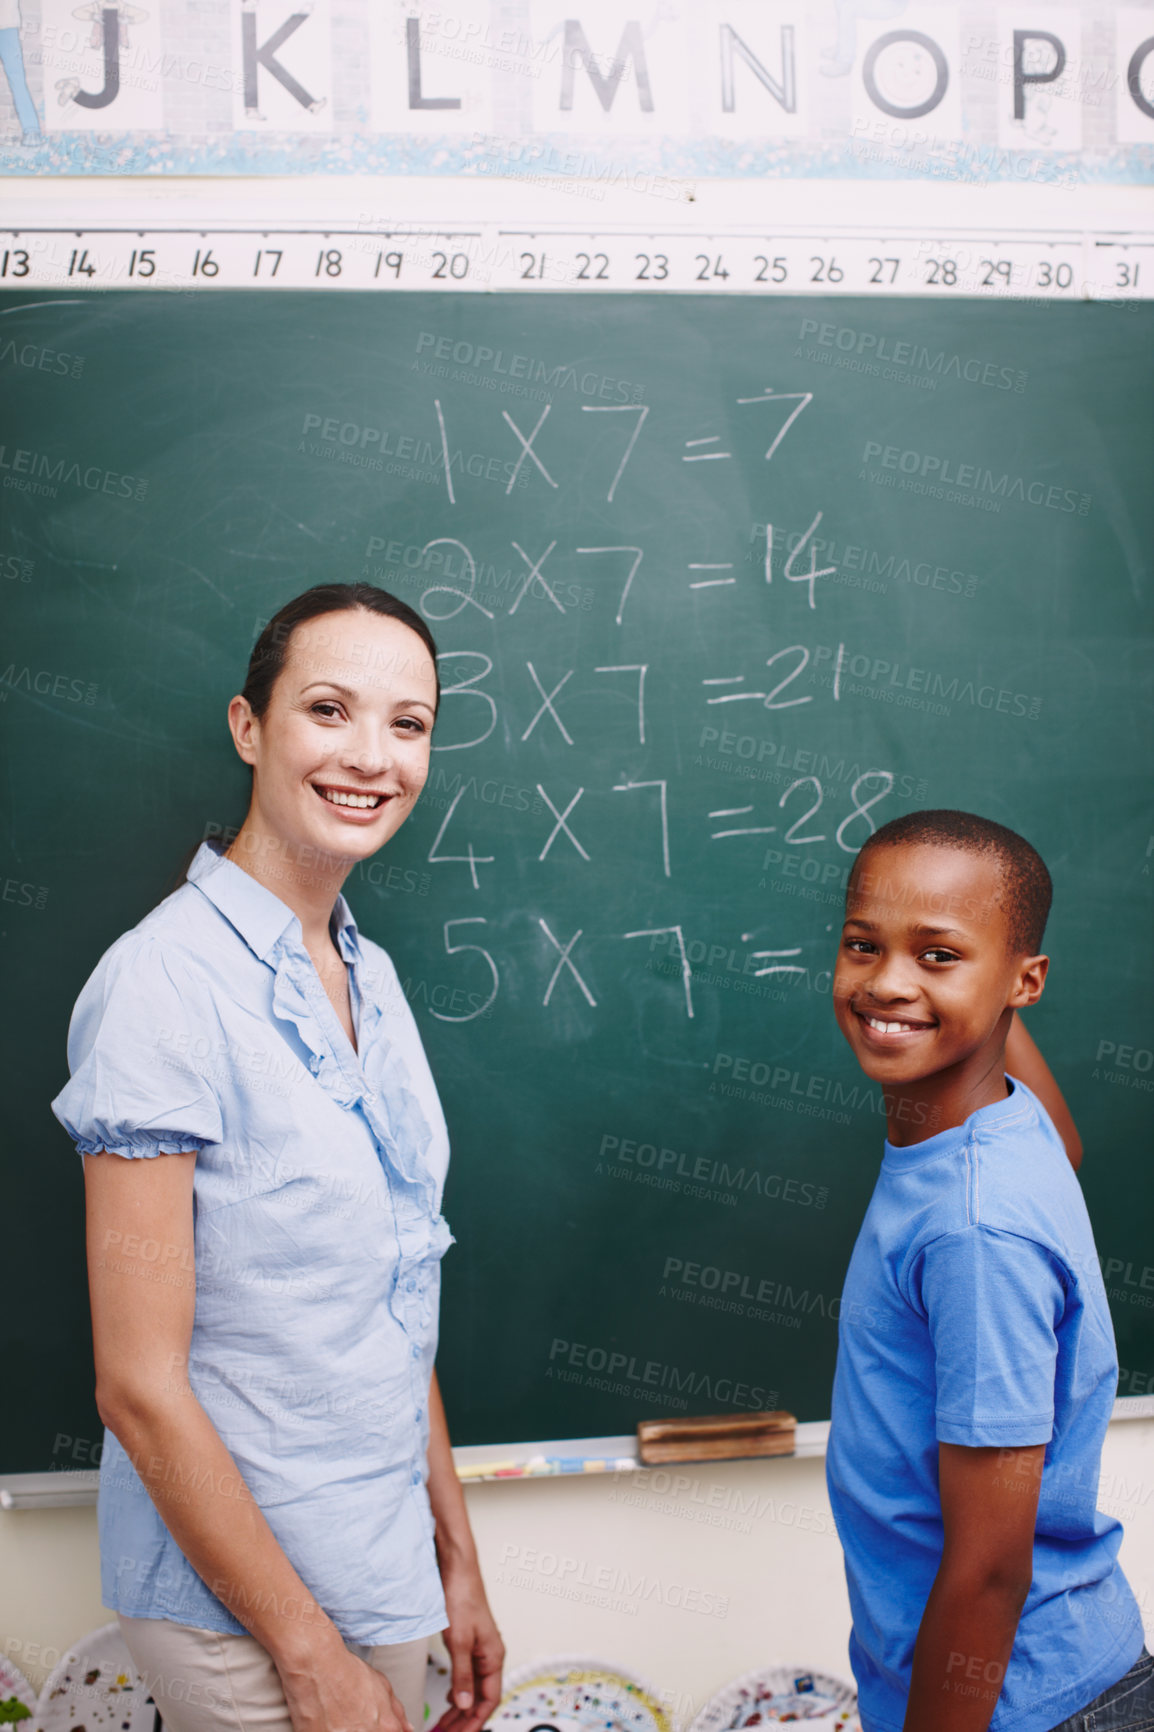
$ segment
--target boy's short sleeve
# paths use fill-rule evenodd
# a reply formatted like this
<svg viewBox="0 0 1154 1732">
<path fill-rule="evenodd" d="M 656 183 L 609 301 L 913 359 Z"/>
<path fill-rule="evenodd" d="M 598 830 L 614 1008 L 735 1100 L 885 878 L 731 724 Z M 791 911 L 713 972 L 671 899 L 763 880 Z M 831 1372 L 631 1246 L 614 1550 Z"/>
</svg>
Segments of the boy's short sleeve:
<svg viewBox="0 0 1154 1732">
<path fill-rule="evenodd" d="M 211 1048 L 211 1030 L 201 1006 L 203 994 L 155 940 L 130 932 L 107 952 L 82 990 L 73 1011 L 67 1042 L 71 1079 L 51 1104 L 55 1115 L 84 1155 L 105 1151 L 129 1158 L 196 1151 L 222 1138 L 222 1120 L 218 1101 L 203 1070 L 207 1061 L 192 1056 Z"/>
<path fill-rule="evenodd" d="M 928 1321 L 934 1351 L 936 1382 L 935 1416 L 937 1441 L 968 1446 L 1024 1447 L 1049 1442 L 1053 1434 L 1057 1331 L 1067 1299 L 1061 1263 L 1040 1243 L 1013 1233 L 976 1225 L 934 1240 L 921 1252 L 911 1273 L 911 1292 Z"/>
</svg>

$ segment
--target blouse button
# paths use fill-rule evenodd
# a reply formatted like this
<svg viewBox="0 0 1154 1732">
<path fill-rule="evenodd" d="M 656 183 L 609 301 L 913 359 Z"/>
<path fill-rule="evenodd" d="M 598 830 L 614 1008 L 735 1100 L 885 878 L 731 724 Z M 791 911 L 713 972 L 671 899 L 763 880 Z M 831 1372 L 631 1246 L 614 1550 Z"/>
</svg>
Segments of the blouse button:
<svg viewBox="0 0 1154 1732">
<path fill-rule="evenodd" d="M 409 1279 L 406 1283 L 406 1289 L 409 1293 L 415 1291 L 416 1287 L 416 1283 L 413 1279 Z"/>
</svg>

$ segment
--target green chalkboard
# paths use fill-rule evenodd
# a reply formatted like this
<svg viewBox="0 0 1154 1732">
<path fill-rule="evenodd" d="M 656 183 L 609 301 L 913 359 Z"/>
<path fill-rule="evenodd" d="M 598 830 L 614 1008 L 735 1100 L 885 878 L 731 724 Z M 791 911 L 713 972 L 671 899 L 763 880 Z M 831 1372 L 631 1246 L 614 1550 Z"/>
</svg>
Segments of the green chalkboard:
<svg viewBox="0 0 1154 1732">
<path fill-rule="evenodd" d="M 424 609 L 440 639 L 445 696 L 429 785 L 407 828 L 346 886 L 360 922 L 394 956 L 438 1075 L 453 1142 L 440 1366 L 457 1442 L 614 1435 L 650 1415 L 782 1405 L 808 1420 L 827 1416 L 842 1276 L 877 1166 L 884 1120 L 834 1028 L 828 986 L 845 870 L 874 822 L 929 804 L 975 809 L 1024 831 L 1056 878 L 1051 982 L 1031 1024 L 1069 1096 L 1088 1148 L 1083 1175 L 1114 1307 L 1124 1395 L 1145 1391 L 1154 1368 L 1149 1160 L 1154 1054 L 1148 939 L 1154 865 L 1149 786 L 1150 550 L 1154 545 L 1154 309 L 1144 306 L 626 296 L 622 298 L 316 293 L 6 295 L 0 298 L 0 561 L 8 614 L 0 687 L 10 743 L 2 924 L 9 971 L 3 1469 L 82 1465 L 94 1438 L 78 1161 L 47 1107 L 65 1077 L 64 1036 L 72 999 L 103 949 L 171 887 L 191 846 L 242 821 L 247 783 L 223 724 L 257 629 L 284 601 L 316 581 L 367 577 Z"/>
</svg>

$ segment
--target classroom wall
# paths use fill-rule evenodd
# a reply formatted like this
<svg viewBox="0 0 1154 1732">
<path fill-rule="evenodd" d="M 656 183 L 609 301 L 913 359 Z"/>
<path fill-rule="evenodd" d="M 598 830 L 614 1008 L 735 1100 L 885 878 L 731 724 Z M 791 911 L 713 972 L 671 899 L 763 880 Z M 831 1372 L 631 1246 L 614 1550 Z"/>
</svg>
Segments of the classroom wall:
<svg viewBox="0 0 1154 1732">
<path fill-rule="evenodd" d="M 683 1727 L 721 1684 L 756 1665 L 779 1659 L 849 1674 L 846 1647 L 850 1623 L 840 1553 L 825 1491 L 823 1458 L 714 1463 L 616 1476 L 479 1484 L 466 1491 L 494 1610 L 505 1636 L 511 1668 L 557 1654 L 595 1658 L 629 1667 L 664 1692 Z M 109 1618 L 100 1603 L 95 1509 L 0 1512 L 0 1649 L 39 1684 L 68 1642 Z M 1105 1441 L 1100 1504 L 1125 1523 L 1122 1561 L 1143 1611 L 1149 1645 L 1154 1646 L 1154 1418 L 1114 1422 Z M 642 1598 L 611 1604 L 625 1571 Z"/>
</svg>

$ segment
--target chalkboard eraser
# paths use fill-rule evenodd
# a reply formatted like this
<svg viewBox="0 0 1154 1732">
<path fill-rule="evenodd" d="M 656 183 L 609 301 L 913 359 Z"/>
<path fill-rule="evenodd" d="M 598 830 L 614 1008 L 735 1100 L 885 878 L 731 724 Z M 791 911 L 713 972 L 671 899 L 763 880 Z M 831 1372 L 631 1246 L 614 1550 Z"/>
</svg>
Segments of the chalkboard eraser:
<svg viewBox="0 0 1154 1732">
<path fill-rule="evenodd" d="M 733 1459 L 794 1454 L 797 1421 L 793 1414 L 783 1411 L 732 1415 L 714 1415 L 701 1417 L 643 1421 L 638 1426 L 638 1454 L 642 1464 L 655 1465 L 670 1462 Z"/>
</svg>

